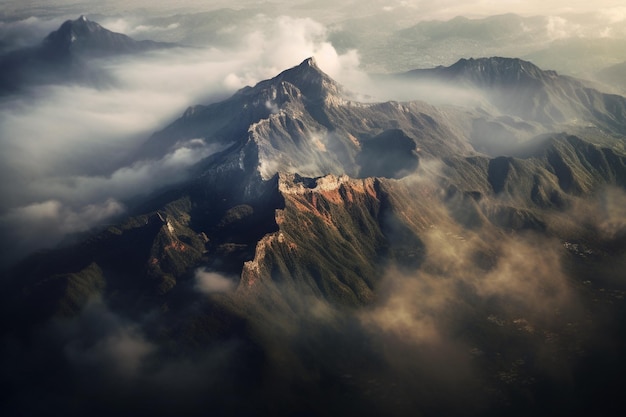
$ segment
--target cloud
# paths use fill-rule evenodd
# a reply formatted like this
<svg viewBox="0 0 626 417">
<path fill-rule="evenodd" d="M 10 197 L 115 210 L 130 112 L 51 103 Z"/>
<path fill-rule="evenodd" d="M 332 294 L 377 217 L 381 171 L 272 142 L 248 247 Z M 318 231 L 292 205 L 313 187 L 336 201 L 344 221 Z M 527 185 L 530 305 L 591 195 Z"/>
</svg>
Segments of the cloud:
<svg viewBox="0 0 626 417">
<path fill-rule="evenodd" d="M 605 186 L 596 190 L 592 198 L 586 199 L 575 199 L 572 205 L 566 214 L 572 223 L 562 226 L 572 228 L 575 232 L 571 233 L 575 236 L 584 233 L 591 234 L 590 238 L 609 241 L 623 237 L 626 233 L 626 192 L 622 189 L 610 186 Z"/>
<path fill-rule="evenodd" d="M 108 302 L 95 296 L 74 317 L 56 317 L 24 330 L 25 337 L 3 333 L 0 339 L 0 362 L 7 373 L 3 373 L 0 380 L 12 395 L 9 401 L 3 402 L 3 408 L 12 414 L 23 413 L 41 414 L 53 406 L 69 415 L 87 414 L 92 415 L 126 415 L 129 409 L 141 410 L 140 415 L 174 415 L 182 412 L 186 415 L 194 415 L 209 408 L 242 409 L 237 400 L 249 394 L 246 378 L 255 373 L 247 367 L 255 364 L 254 352 L 236 337 L 224 339 L 203 333 L 206 329 L 194 327 L 198 312 L 194 297 L 188 299 L 189 304 L 171 317 L 177 324 L 161 322 L 155 324 L 155 315 L 147 309 L 132 317 L 114 311 Z M 164 344 L 159 333 L 164 329 L 179 334 L 176 346 Z M 202 348 L 190 350 L 189 345 L 201 340 Z M 218 415 L 231 414 L 218 411 Z"/>
<path fill-rule="evenodd" d="M 155 351 L 155 347 L 144 338 L 139 327 L 131 322 L 127 322 L 109 310 L 107 306 L 99 298 L 89 302 L 79 316 L 68 322 L 58 322 L 57 326 L 66 327 L 55 332 L 62 333 L 66 332 L 74 333 L 64 346 L 64 353 L 72 365 L 84 375 L 91 374 L 101 375 L 105 374 L 115 378 L 121 377 L 125 379 L 137 377 L 141 369 L 141 365 L 148 355 Z M 87 327 L 98 326 L 96 333 L 85 331 Z"/>
<path fill-rule="evenodd" d="M 0 230 L 4 236 L 0 244 L 3 249 L 0 261 L 4 262 L 21 257 L 35 249 L 52 246 L 61 241 L 63 237 L 69 234 L 86 231 L 96 226 L 109 222 L 125 213 L 125 206 L 119 201 L 147 194 L 161 187 L 177 183 L 187 177 L 187 168 L 210 154 L 222 149 L 222 146 L 206 146 L 203 140 L 195 139 L 181 144 L 174 150 L 159 160 L 151 160 L 139 161 L 129 166 L 121 168 L 107 176 L 56 176 L 44 177 L 28 185 L 29 195 L 39 197 L 39 201 L 21 206 L 9 208 L 7 212 L 0 215 Z"/>
<path fill-rule="evenodd" d="M 488 236 L 475 236 L 467 240 L 458 234 L 434 228 L 424 236 L 427 254 L 424 264 L 413 273 L 402 272 L 393 268 L 388 271 L 381 290 L 381 301 L 377 306 L 361 315 L 362 322 L 376 333 L 391 334 L 398 340 L 418 345 L 436 345 L 456 343 L 449 335 L 453 327 L 455 311 L 464 311 L 463 304 L 471 302 L 475 309 L 488 311 L 487 305 L 497 305 L 498 314 L 523 317 L 531 322 L 544 324 L 555 320 L 555 311 L 575 306 L 575 300 L 560 261 L 563 250 L 561 242 L 535 238 L 526 239 L 498 237 L 499 243 L 497 249 L 487 243 Z M 492 254 L 493 266 L 486 270 L 477 265 L 481 250 L 498 252 Z"/>
<path fill-rule="evenodd" d="M 228 278 L 221 274 L 213 272 L 209 272 L 201 268 L 200 268 L 195 271 L 195 282 L 196 280 L 195 288 L 199 290 L 200 292 L 208 294 L 219 292 L 231 292 L 236 286 L 236 280 L 233 278 Z"/>
<path fill-rule="evenodd" d="M 1 253 L 0 258 L 1 265 L 22 257 L 37 248 L 55 246 L 65 235 L 86 231 L 98 225 L 122 214 L 125 210 L 124 206 L 117 200 L 110 198 L 102 202 L 80 205 L 76 207 L 68 206 L 57 200 L 48 200 L 10 209 L 4 214 L 0 216 L 0 232 L 3 237 L 0 243 Z"/>
<path fill-rule="evenodd" d="M 296 18 L 285 16 L 273 17 L 258 15 L 252 24 L 252 28 L 246 34 L 243 42 L 246 61 L 251 61 L 254 65 L 245 64 L 235 73 L 230 75 L 230 84 L 234 85 L 234 80 L 238 80 L 238 86 L 252 85 L 262 79 L 273 77 L 283 70 L 298 64 L 308 57 L 315 57 L 317 63 L 321 69 L 340 82 L 350 85 L 356 75 L 363 80 L 363 74 L 358 69 L 359 61 L 358 54 L 353 49 L 343 54 L 339 54 L 327 39 L 328 33 L 324 25 L 310 18 Z"/>
<path fill-rule="evenodd" d="M 240 37 L 240 46 L 225 50 L 214 48 L 176 48 L 135 56 L 94 60 L 89 64 L 108 75 L 110 82 L 97 88 L 87 85 L 49 85 L 30 90 L 27 94 L 9 97 L 0 102 L 0 174 L 13 180 L 3 182 L 0 188 L 3 197 L 0 208 L 3 227 L 12 238 L 2 245 L 34 250 L 58 242 L 64 234 L 106 221 L 99 213 L 120 214 L 121 210 L 102 210 L 96 213 L 88 207 L 107 207 L 107 201 L 115 201 L 121 208 L 124 200 L 184 179 L 187 167 L 218 149 L 197 141 L 176 145 L 162 160 L 148 161 L 134 154 L 151 133 L 162 128 L 180 115 L 187 106 L 199 103 L 211 103 L 227 97 L 237 89 L 270 77 L 314 54 L 321 68 L 338 77 L 351 78 L 358 70 L 358 58 L 354 52 L 339 55 L 327 40 L 324 26 L 310 19 L 258 16 L 255 25 Z M 53 212 L 59 226 L 53 227 L 45 220 Z M 43 212 L 40 216 L 31 215 L 36 210 Z"/>
<path fill-rule="evenodd" d="M 599 10 L 600 15 L 610 24 L 614 24 L 622 22 L 626 19 L 626 6 L 618 6 L 616 7 L 607 8 Z"/>
<path fill-rule="evenodd" d="M 433 0 L 414 0 L 412 1 L 402 1 L 398 2 L 401 6 L 411 8 L 418 8 L 422 14 L 424 20 L 433 19 L 448 19 L 458 16 L 486 16 L 507 13 L 513 13 L 525 15 L 545 15 L 565 13 L 575 13 L 594 12 L 601 8 L 621 7 L 620 1 L 610 0 L 605 0 L 591 4 L 582 0 L 574 1 L 560 0 L 548 2 L 537 0 L 527 0 L 523 1 L 513 0 L 504 1 L 500 0 L 472 0 L 468 1 L 452 0 L 437 1 Z"/>
<path fill-rule="evenodd" d="M 569 38 L 573 37 L 578 36 L 582 33 L 582 27 L 564 18 L 557 16 L 549 16 L 547 22 L 546 27 L 546 31 L 548 40 L 555 40 Z"/>
<path fill-rule="evenodd" d="M 99 24 L 111 31 L 124 34 L 137 39 L 152 39 L 164 32 L 170 32 L 180 28 L 180 23 L 173 23 L 162 26 L 143 24 L 141 18 L 130 16 L 132 17 L 127 17 L 105 18 L 99 22 Z"/>
<path fill-rule="evenodd" d="M 11 50 L 33 46 L 39 44 L 45 36 L 52 31 L 57 29 L 64 19 L 58 18 L 48 19 L 31 16 L 26 18 L 12 21 L 0 21 L 0 54 Z"/>
</svg>

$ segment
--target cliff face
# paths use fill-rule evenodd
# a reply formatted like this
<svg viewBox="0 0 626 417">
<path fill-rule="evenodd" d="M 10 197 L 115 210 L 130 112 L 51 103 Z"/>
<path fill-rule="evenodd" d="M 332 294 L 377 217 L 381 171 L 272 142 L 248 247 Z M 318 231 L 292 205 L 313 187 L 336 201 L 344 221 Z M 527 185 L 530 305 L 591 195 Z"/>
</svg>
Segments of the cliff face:
<svg viewBox="0 0 626 417">
<path fill-rule="evenodd" d="M 376 180 L 371 178 L 362 180 L 329 175 L 315 179 L 303 178 L 293 174 L 280 174 L 279 190 L 285 201 L 285 208 L 276 211 L 276 221 L 279 231 L 264 237 L 257 245 L 254 259 L 244 264 L 239 291 L 256 292 L 258 286 L 279 284 L 281 287 L 348 305 L 365 304 L 373 299 L 376 276 L 385 242 L 385 237 L 379 224 L 380 206 Z"/>
</svg>

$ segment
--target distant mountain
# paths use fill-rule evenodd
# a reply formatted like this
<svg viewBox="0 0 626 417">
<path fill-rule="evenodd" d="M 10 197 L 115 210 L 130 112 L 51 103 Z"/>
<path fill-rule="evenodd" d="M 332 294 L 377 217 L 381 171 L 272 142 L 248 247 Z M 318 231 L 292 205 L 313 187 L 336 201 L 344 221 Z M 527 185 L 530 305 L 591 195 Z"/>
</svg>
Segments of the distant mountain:
<svg viewBox="0 0 626 417">
<path fill-rule="evenodd" d="M 45 38 L 41 47 L 44 53 L 54 57 L 58 57 L 67 54 L 86 56 L 95 56 L 116 55 L 141 52 L 172 46 L 171 44 L 147 40 L 137 41 L 123 34 L 113 32 L 106 29 L 97 23 L 89 20 L 83 15 L 77 19 L 64 22 L 56 31 L 52 32 Z"/>
<path fill-rule="evenodd" d="M 531 61 L 544 68 L 554 69 L 564 74 L 587 78 L 597 71 L 613 63 L 626 60 L 624 29 L 620 22 L 608 22 L 605 15 L 589 13 L 584 15 L 562 14 L 555 16 L 522 16 L 509 13 L 479 18 L 459 16 L 446 20 L 420 20 L 409 7 L 398 6 L 382 15 L 378 13 L 365 18 L 359 17 L 337 23 L 329 35 L 334 45 L 343 50 L 358 49 L 362 66 L 371 72 L 386 73 L 451 64 L 463 57 L 506 56 L 515 56 Z"/>
<path fill-rule="evenodd" d="M 606 203 L 607 221 L 590 214 L 596 198 L 626 189 L 626 154 L 570 134 L 546 133 L 526 142 L 512 154 L 489 156 L 475 149 L 472 120 L 479 115 L 516 124 L 552 126 L 566 114 L 597 109 L 585 97 L 609 99 L 573 81 L 519 60 L 491 59 L 463 60 L 455 66 L 408 74 L 404 77 L 429 77 L 491 91 L 494 99 L 519 101 L 501 109 L 519 116 L 485 115 L 485 111 L 432 106 L 422 102 L 358 103 L 310 59 L 219 103 L 189 107 L 182 117 L 146 141 L 141 156 L 156 159 L 191 139 L 221 149 L 192 167 L 186 180 L 134 203 L 128 218 L 53 250 L 36 253 L 10 270 L 0 297 L 10 339 L 45 346 L 37 363 L 54 363 L 55 374 L 36 368 L 9 392 L 53 391 L 53 397 L 27 405 L 28 411 L 49 403 L 78 413 L 102 406 L 105 414 L 141 403 L 147 414 L 205 413 L 208 408 L 224 415 L 243 413 L 249 407 L 268 415 L 286 415 L 304 411 L 325 414 L 357 410 L 363 415 L 459 414 L 458 403 L 448 401 L 462 384 L 464 415 L 551 415 L 551 410 L 589 410 L 596 405 L 596 390 L 612 388 L 623 377 L 619 371 L 605 380 L 605 372 L 621 354 L 596 346 L 595 334 L 621 343 L 624 333 L 607 318 L 624 312 L 621 270 L 626 254 L 626 229 Z M 109 370 L 87 374 L 87 394 L 77 382 L 71 360 L 89 363 L 110 345 L 128 355 L 145 349 L 147 358 L 122 388 L 106 379 Z M 37 332 L 51 323 L 71 323 L 79 319 L 76 337 L 69 326 L 61 343 Z M 91 334 L 113 318 L 121 317 L 121 330 L 99 341 Z M 104 302 L 112 312 L 93 319 L 93 303 Z M 457 368 L 444 372 L 450 358 L 464 365 L 466 374 L 460 376 Z M 209 374 L 216 381 L 197 389 Z M 16 395 L 13 408 L 25 407 Z M 559 385 L 564 368 L 567 384 Z M 190 374 L 189 385 L 178 382 Z"/>
<path fill-rule="evenodd" d="M 622 62 L 603 69 L 596 74 L 596 78 L 600 81 L 613 88 L 626 94 L 626 62 Z"/>
<path fill-rule="evenodd" d="M 0 94 L 15 92 L 26 85 L 65 82 L 85 82 L 98 83 L 105 75 L 88 63 L 91 58 L 138 53 L 175 46 L 171 44 L 149 41 L 136 41 L 125 35 L 109 31 L 95 22 L 88 20 L 85 16 L 81 16 L 77 19 L 64 22 L 57 30 L 50 33 L 39 46 L 12 51 L 0 57 Z"/>
<path fill-rule="evenodd" d="M 486 96 L 496 109 L 507 115 L 518 117 L 526 121 L 532 121 L 547 125 L 554 129 L 572 129 L 576 131 L 591 126 L 622 136 L 626 133 L 626 99 L 621 96 L 603 93 L 589 86 L 583 81 L 570 77 L 559 75 L 554 71 L 542 70 L 530 62 L 515 58 L 492 57 L 476 59 L 462 59 L 450 66 L 415 70 L 402 74 L 404 78 L 425 82 L 441 82 L 451 86 L 475 88 Z"/>
</svg>

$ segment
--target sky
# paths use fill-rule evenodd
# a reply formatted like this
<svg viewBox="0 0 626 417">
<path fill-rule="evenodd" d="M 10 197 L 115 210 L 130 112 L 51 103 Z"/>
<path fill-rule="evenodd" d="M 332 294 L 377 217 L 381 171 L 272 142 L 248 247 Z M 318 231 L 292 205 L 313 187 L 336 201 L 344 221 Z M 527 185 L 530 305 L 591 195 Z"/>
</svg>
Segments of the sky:
<svg viewBox="0 0 626 417">
<path fill-rule="evenodd" d="M 52 2 L 40 0 L 27 1 L 3 0 L 5 13 L 22 13 L 26 10 L 44 10 L 51 13 L 50 8 L 55 7 L 60 11 L 83 9 L 92 13 L 121 13 L 144 8 L 153 12 L 164 13 L 191 11 L 201 11 L 226 7 L 237 9 L 253 6 L 279 6 L 287 10 L 300 9 L 316 14 L 324 12 L 323 15 L 344 18 L 378 10 L 383 11 L 401 7 L 412 9 L 424 19 L 447 19 L 457 16 L 486 16 L 505 13 L 515 13 L 529 15 L 543 15 L 569 13 L 601 12 L 623 17 L 626 12 L 626 8 L 622 1 L 606 0 L 592 2 L 577 0 L 573 1 L 559 0 L 550 1 L 532 0 L 413 0 L 388 1 L 374 0 L 356 2 L 351 0 L 339 2 L 324 0 L 312 1 L 304 0 L 294 1 L 268 0 L 264 2 L 242 1 L 231 2 L 215 0 L 211 1 L 187 0 L 173 2 L 160 0 L 152 1 L 133 0 L 129 1 L 114 0 L 104 1 L 88 1 L 56 0 Z"/>
</svg>

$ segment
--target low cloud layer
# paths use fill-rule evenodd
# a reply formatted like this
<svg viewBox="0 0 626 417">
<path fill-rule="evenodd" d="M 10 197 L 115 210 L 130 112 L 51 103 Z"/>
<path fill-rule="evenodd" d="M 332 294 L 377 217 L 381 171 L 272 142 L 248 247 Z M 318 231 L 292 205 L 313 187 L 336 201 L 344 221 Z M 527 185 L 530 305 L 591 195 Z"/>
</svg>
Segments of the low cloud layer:
<svg viewBox="0 0 626 417">
<path fill-rule="evenodd" d="M 229 292 L 235 289 L 238 279 L 233 277 L 229 278 L 221 274 L 214 272 L 209 272 L 199 268 L 195 273 L 195 288 L 202 293 L 209 294 L 223 292 Z"/>
<path fill-rule="evenodd" d="M 21 48 L 30 47 L 39 44 L 44 37 L 52 31 L 57 29 L 62 20 L 58 18 L 51 19 L 47 19 L 31 16 L 26 18 L 10 21 L 0 21 L 0 53 L 2 53 Z"/>
</svg>

